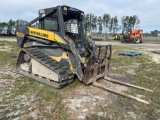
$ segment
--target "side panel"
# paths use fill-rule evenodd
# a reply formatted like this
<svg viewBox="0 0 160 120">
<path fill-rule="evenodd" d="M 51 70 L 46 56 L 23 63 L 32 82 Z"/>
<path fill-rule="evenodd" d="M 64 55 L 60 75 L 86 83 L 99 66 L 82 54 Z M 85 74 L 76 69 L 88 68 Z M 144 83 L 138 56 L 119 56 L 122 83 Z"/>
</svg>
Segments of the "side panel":
<svg viewBox="0 0 160 120">
<path fill-rule="evenodd" d="M 62 44 L 66 44 L 65 40 L 62 38 L 57 34 L 53 32 L 39 29 L 29 27 L 29 35 L 32 36 L 33 36 L 45 39 L 52 41 L 54 41 Z"/>
<path fill-rule="evenodd" d="M 30 62 L 30 64 L 26 63 L 21 64 L 20 66 L 21 70 L 23 70 L 34 73 L 35 74 L 41 76 L 42 76 L 51 80 L 53 79 L 57 82 L 59 82 L 58 79 L 58 74 L 53 71 L 50 69 L 49 69 L 34 59 L 32 58 Z M 31 68 L 31 71 L 30 70 Z"/>
<path fill-rule="evenodd" d="M 29 27 L 29 35 L 37 37 L 44 38 L 42 39 L 54 40 L 54 33 L 52 32 L 39 29 Z"/>
</svg>

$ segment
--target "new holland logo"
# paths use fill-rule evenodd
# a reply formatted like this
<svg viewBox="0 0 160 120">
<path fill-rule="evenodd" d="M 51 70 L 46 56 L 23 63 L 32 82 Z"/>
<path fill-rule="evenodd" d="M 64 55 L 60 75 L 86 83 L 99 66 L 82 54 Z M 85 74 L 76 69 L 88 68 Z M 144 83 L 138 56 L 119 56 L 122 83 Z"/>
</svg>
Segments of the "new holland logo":
<svg viewBox="0 0 160 120">
<path fill-rule="evenodd" d="M 34 31 L 30 31 L 31 34 L 36 35 L 43 37 L 48 38 L 48 34 L 38 32 Z"/>
<path fill-rule="evenodd" d="M 26 36 L 21 32 L 16 32 L 17 36 L 22 37 Z"/>
</svg>

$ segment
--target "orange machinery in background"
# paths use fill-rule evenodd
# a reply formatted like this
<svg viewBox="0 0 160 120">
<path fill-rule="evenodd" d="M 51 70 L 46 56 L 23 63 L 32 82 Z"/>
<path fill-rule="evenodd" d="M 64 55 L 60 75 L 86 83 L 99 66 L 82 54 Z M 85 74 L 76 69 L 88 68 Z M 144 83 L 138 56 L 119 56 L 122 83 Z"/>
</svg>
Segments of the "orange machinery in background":
<svg viewBox="0 0 160 120">
<path fill-rule="evenodd" d="M 123 34 L 123 36 L 121 40 L 122 43 L 127 42 L 140 43 L 144 42 L 143 41 L 143 36 L 142 38 L 143 32 L 143 30 L 139 29 L 135 29 L 137 30 L 132 30 L 129 32 L 125 34 Z"/>
</svg>

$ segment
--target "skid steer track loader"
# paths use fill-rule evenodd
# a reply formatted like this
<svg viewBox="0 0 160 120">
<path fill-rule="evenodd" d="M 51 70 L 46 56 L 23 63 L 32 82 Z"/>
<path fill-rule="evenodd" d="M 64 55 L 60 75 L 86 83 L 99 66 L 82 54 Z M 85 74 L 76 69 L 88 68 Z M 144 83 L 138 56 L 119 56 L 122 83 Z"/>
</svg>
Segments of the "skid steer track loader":
<svg viewBox="0 0 160 120">
<path fill-rule="evenodd" d="M 92 84 L 95 86 L 120 95 L 128 97 L 132 99 L 137 100 L 143 103 L 150 104 L 147 101 L 122 93 L 113 90 L 105 87 L 97 82 L 98 79 L 101 78 L 117 83 L 115 80 L 107 77 L 108 72 L 111 58 L 112 49 L 111 45 L 96 45 L 91 38 L 84 36 L 83 29 L 83 20 L 84 12 L 74 8 L 67 6 L 59 6 L 51 8 L 43 9 L 39 10 L 39 17 L 38 17 L 25 26 L 18 26 L 16 34 L 17 38 L 17 43 L 21 50 L 18 57 L 16 67 L 18 72 L 39 82 L 56 88 L 60 88 L 66 86 L 74 80 L 75 74 L 80 80 L 87 85 Z M 138 87 L 129 84 L 123 83 L 118 83 L 119 84 L 123 84 L 134 87 Z M 150 92 L 150 90 L 140 87 L 138 88 L 146 90 Z"/>
</svg>

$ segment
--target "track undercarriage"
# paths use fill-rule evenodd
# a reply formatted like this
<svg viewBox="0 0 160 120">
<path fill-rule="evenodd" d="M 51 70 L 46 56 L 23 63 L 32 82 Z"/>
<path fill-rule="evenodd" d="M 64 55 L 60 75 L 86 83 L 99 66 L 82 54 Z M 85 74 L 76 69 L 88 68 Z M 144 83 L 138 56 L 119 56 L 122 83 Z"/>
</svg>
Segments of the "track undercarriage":
<svg viewBox="0 0 160 120">
<path fill-rule="evenodd" d="M 20 51 L 17 63 L 17 67 L 16 65 L 18 72 L 19 72 L 24 75 L 33 79 L 34 79 L 39 82 L 46 84 L 55 88 L 59 88 L 63 87 L 68 84 L 72 82 L 74 78 L 74 75 L 71 73 L 70 68 L 67 67 L 62 65 L 58 62 L 52 59 L 46 54 L 39 50 L 35 48 L 31 48 L 33 49 L 26 50 L 22 50 Z"/>
</svg>

